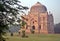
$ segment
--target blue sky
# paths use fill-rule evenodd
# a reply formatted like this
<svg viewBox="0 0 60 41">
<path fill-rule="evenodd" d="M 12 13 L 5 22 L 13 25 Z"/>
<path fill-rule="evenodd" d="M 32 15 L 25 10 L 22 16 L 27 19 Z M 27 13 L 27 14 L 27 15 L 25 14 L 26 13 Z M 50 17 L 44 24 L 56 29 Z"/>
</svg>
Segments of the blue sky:
<svg viewBox="0 0 60 41">
<path fill-rule="evenodd" d="M 20 0 L 22 5 L 26 6 L 30 7 L 29 8 L 37 2 L 39 2 L 44 5 L 46 6 L 48 11 L 51 11 L 52 15 L 53 13 L 54 18 L 54 22 L 55 24 L 60 22 L 60 0 Z"/>
</svg>

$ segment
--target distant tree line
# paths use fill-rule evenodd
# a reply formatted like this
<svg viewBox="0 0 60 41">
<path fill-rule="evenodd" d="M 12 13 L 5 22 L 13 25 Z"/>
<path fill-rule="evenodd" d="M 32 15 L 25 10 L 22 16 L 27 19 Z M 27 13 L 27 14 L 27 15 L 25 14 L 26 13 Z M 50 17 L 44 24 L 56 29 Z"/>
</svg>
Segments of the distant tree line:
<svg viewBox="0 0 60 41">
<path fill-rule="evenodd" d="M 54 30 L 56 34 L 60 34 L 60 23 L 54 25 Z"/>
</svg>

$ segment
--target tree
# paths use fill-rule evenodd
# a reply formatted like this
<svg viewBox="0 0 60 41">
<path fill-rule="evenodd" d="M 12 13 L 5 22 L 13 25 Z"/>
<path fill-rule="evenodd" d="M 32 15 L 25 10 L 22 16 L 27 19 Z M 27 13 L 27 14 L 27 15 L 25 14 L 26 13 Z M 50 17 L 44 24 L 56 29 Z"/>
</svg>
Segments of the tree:
<svg viewBox="0 0 60 41">
<path fill-rule="evenodd" d="M 20 29 L 22 36 L 22 37 L 26 37 L 25 32 L 25 28 L 26 22 L 22 20 L 20 23 Z"/>
<path fill-rule="evenodd" d="M 16 22 L 20 22 L 17 20 L 21 20 L 17 17 L 17 14 L 19 14 L 19 12 L 23 12 L 23 10 L 27 10 L 29 8 L 21 5 L 19 4 L 22 3 L 18 0 L 0 0 L 0 41 L 3 41 L 5 39 L 2 37 L 5 33 L 5 30 L 8 29 L 9 26 L 14 24 Z"/>
<path fill-rule="evenodd" d="M 60 34 L 60 23 L 56 24 L 54 26 L 54 31 L 56 34 Z"/>
</svg>

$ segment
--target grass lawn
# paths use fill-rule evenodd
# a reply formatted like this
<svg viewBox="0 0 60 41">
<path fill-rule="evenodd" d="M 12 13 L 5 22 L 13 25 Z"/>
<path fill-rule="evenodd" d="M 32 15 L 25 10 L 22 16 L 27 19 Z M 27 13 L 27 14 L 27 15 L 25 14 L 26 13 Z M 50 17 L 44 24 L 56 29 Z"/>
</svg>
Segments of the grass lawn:
<svg viewBox="0 0 60 41">
<path fill-rule="evenodd" d="M 30 34 L 29 33 L 28 38 L 22 38 L 21 36 L 15 35 L 13 36 L 7 35 L 8 39 L 5 40 L 8 41 L 60 41 L 60 34 L 44 34 L 46 35 L 42 34 Z"/>
</svg>

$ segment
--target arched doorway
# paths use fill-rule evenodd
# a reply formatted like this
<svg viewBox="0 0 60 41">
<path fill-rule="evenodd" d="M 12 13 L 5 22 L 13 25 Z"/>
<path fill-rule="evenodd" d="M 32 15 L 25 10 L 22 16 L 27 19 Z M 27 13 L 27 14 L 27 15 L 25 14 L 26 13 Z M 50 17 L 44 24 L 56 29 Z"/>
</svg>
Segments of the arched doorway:
<svg viewBox="0 0 60 41">
<path fill-rule="evenodd" d="M 34 34 L 35 32 L 35 26 L 33 25 L 31 29 L 31 33 Z"/>
</svg>

